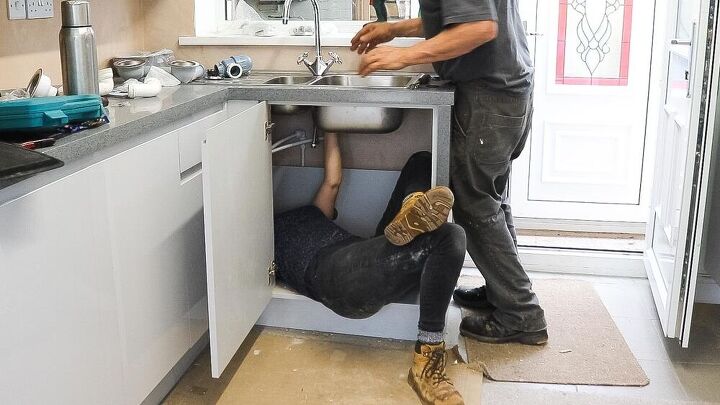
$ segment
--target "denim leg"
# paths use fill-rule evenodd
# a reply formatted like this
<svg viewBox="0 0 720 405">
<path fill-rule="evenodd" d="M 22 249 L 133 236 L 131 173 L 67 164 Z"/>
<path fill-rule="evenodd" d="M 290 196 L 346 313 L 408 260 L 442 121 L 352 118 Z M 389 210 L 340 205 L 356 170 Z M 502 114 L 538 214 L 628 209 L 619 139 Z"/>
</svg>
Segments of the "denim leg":
<svg viewBox="0 0 720 405">
<path fill-rule="evenodd" d="M 352 318 L 365 318 L 377 313 L 384 305 L 398 300 L 420 284 L 420 312 L 419 329 L 436 333 L 444 329 L 446 312 L 463 264 L 465 249 L 465 236 L 462 228 L 454 224 L 445 224 L 435 231 L 420 236 L 404 247 L 392 245 L 382 236 L 325 249 L 307 271 L 306 278 L 310 295 L 341 316 Z"/>
<path fill-rule="evenodd" d="M 517 248 L 517 239 L 516 230 L 514 225 L 514 221 L 511 208 L 508 197 L 508 191 L 509 185 L 508 185 L 503 196 L 501 198 L 501 208 L 503 211 L 505 217 L 505 221 L 509 231 L 514 243 L 516 250 Z"/>
<path fill-rule="evenodd" d="M 391 222 L 400 210 L 405 197 L 414 192 L 424 192 L 430 189 L 431 183 L 432 157 L 431 153 L 426 151 L 416 153 L 411 156 L 403 167 L 386 209 L 382 217 L 377 226 L 375 236 L 383 235 L 385 227 Z"/>
<path fill-rule="evenodd" d="M 468 252 L 486 280 L 488 301 L 497 308 L 493 315 L 501 323 L 507 327 L 522 331 L 536 331 L 546 328 L 544 313 L 534 292 L 530 281 L 518 258 L 509 204 L 502 202 L 507 189 L 510 172 L 511 160 L 518 155 L 524 146 L 528 134 L 532 109 L 532 94 L 514 96 L 488 89 L 473 83 L 462 83 L 457 88 L 451 148 L 451 187 L 455 195 L 454 217 L 457 223 L 463 226 L 467 234 Z"/>
<path fill-rule="evenodd" d="M 373 2 L 373 6 L 376 12 L 378 22 L 386 22 L 388 19 L 387 9 L 385 4 L 385 0 L 376 0 Z"/>
</svg>

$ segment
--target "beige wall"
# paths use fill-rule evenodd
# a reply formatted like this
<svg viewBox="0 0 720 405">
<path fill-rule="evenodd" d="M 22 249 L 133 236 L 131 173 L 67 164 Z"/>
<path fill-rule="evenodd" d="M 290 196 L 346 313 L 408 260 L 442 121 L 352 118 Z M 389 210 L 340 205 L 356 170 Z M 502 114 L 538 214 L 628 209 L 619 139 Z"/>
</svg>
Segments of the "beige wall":
<svg viewBox="0 0 720 405">
<path fill-rule="evenodd" d="M 61 84 L 61 74 L 58 35 L 61 25 L 60 0 L 54 0 L 55 17 L 51 19 L 31 20 L 7 20 L 7 7 L 4 0 L 0 7 L 0 88 L 13 88 L 26 86 L 32 73 L 41 66 L 51 78 L 54 84 Z M 101 66 L 106 66 L 109 59 L 121 53 L 144 48 L 144 39 L 140 0 L 93 0 L 91 4 L 92 21 L 98 47 L 98 56 Z"/>
</svg>

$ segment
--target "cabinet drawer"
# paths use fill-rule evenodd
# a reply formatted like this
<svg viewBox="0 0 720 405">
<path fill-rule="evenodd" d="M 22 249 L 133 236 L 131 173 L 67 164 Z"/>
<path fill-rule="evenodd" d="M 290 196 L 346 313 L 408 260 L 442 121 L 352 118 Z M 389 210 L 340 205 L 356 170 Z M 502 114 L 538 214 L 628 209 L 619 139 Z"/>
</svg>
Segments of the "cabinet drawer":
<svg viewBox="0 0 720 405">
<path fill-rule="evenodd" d="M 225 109 L 214 113 L 177 130 L 178 134 L 179 166 L 180 173 L 184 172 L 200 164 L 202 159 L 201 156 L 201 143 L 205 136 L 206 130 L 218 124 L 227 118 L 227 110 Z"/>
</svg>

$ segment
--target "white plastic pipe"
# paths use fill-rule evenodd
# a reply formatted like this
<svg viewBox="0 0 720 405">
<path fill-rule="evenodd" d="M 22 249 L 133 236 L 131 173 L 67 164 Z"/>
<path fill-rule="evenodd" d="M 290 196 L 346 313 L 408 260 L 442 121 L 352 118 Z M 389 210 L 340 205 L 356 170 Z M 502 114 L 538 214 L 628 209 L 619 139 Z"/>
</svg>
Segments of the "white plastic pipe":
<svg viewBox="0 0 720 405">
<path fill-rule="evenodd" d="M 277 147 L 273 149 L 272 148 L 272 153 L 276 153 L 280 151 L 303 145 L 312 143 L 313 141 L 312 139 L 308 139 L 306 140 L 300 141 L 293 143 Z M 319 140 L 323 140 L 325 138 L 321 137 L 320 136 Z"/>
<path fill-rule="evenodd" d="M 147 78 L 145 83 L 133 82 L 128 85 L 128 98 L 149 97 L 154 97 L 158 95 L 162 89 L 162 84 L 158 79 L 152 78 Z"/>
</svg>

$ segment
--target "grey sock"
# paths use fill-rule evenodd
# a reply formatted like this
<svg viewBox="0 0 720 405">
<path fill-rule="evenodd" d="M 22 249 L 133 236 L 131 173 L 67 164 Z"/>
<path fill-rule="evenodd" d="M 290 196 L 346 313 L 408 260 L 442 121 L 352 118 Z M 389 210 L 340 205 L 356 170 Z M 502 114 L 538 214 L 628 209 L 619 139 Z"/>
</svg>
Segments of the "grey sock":
<svg viewBox="0 0 720 405">
<path fill-rule="evenodd" d="M 418 341 L 422 343 L 429 344 L 438 344 L 444 340 L 444 331 L 434 332 L 426 331 L 422 330 L 418 330 Z"/>
</svg>

